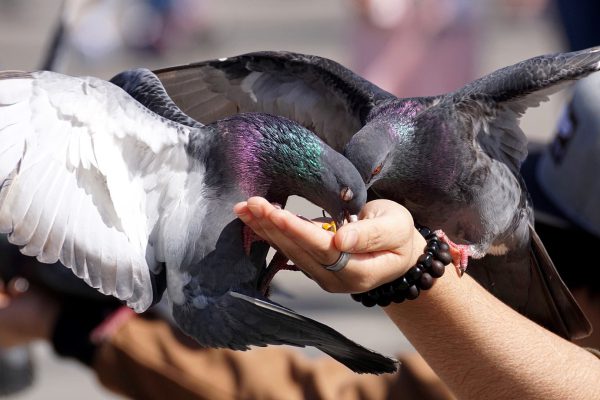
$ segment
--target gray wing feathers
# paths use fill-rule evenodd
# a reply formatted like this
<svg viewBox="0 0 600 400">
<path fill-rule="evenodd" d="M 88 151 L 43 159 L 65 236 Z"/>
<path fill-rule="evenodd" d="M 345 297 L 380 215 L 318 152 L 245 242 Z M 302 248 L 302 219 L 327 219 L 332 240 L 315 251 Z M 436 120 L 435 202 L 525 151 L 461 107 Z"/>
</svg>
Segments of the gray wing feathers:
<svg viewBox="0 0 600 400">
<path fill-rule="evenodd" d="M 527 314 L 542 315 L 545 319 L 539 318 L 543 325 L 554 327 L 555 331 L 559 326 L 563 331 L 558 333 L 572 340 L 584 338 L 590 335 L 592 331 L 592 327 L 558 273 L 550 257 L 537 234 L 531 225 L 529 227 L 532 239 L 531 244 L 531 258 L 533 278 L 539 288 L 537 293 L 532 289 L 529 303 L 525 310 Z M 546 301 L 535 301 L 535 294 L 546 297 Z M 543 304 L 548 307 L 544 315 L 538 308 Z"/>
<path fill-rule="evenodd" d="M 218 318 L 201 318 L 206 321 L 212 321 L 211 328 L 188 326 L 194 331 L 190 333 L 200 341 L 215 347 L 226 347 L 238 350 L 246 350 L 251 346 L 265 346 L 271 344 L 283 344 L 302 347 L 313 346 L 328 354 L 354 371 L 360 373 L 383 373 L 395 371 L 397 362 L 365 348 L 346 338 L 331 328 L 272 302 L 260 299 L 237 292 L 228 292 L 219 298 L 218 303 L 214 303 L 210 310 L 188 309 L 198 317 L 197 313 L 218 313 Z M 178 318 L 178 305 L 174 309 L 174 316 L 185 329 L 185 318 Z M 238 337 L 232 332 L 244 332 L 243 337 Z"/>
<path fill-rule="evenodd" d="M 125 301 L 137 311 L 143 311 L 152 303 L 153 295 L 149 270 L 157 265 L 154 248 L 149 242 L 149 234 L 160 221 L 158 201 L 168 201 L 168 194 L 181 191 L 170 187 L 180 180 L 172 179 L 174 175 L 187 173 L 187 156 L 185 150 L 188 131 L 153 115 L 112 84 L 93 78 L 74 78 L 47 72 L 29 74 L 12 72 L 0 74 L 0 203 L 0 231 L 8 234 L 9 241 L 22 247 L 22 252 L 46 263 L 60 261 L 91 286 Z"/>
<path fill-rule="evenodd" d="M 122 72 L 111 78 L 110 82 L 120 87 L 124 90 L 132 97 L 145 107 L 160 116 L 183 125 L 200 128 L 202 125 L 184 113 L 179 109 L 168 95 L 160 81 L 152 71 L 144 68 L 137 68 Z"/>
<path fill-rule="evenodd" d="M 394 97 L 335 62 L 319 57 L 287 52 L 257 52 L 229 58 L 164 69 L 155 72 L 176 104 L 186 113 L 205 124 L 233 113 L 259 111 L 283 116 L 297 121 L 313 131 L 336 150 L 341 150 L 352 135 L 362 127 L 369 112 L 377 105 Z"/>
<path fill-rule="evenodd" d="M 465 119 L 472 119 L 473 131 L 483 149 L 495 158 L 500 159 L 516 171 L 527 154 L 527 139 L 518 125 L 518 120 L 527 108 L 537 106 L 551 95 L 570 83 L 600 69 L 600 47 L 576 52 L 536 57 L 496 71 L 467 85 L 450 97 Z"/>
</svg>

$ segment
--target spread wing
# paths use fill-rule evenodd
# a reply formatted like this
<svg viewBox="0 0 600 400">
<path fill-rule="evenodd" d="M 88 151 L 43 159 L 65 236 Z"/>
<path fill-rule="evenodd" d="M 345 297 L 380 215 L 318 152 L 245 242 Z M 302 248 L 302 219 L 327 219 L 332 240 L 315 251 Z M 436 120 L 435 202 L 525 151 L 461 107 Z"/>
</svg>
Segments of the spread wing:
<svg viewBox="0 0 600 400">
<path fill-rule="evenodd" d="M 228 58 L 163 69 L 155 72 L 172 99 L 184 113 L 205 124 L 238 112 L 263 112 L 287 117 L 300 123 L 317 134 L 334 149 L 341 151 L 351 136 L 361 128 L 373 108 L 395 97 L 335 62 L 325 58 L 288 52 L 256 52 Z"/>
<path fill-rule="evenodd" d="M 472 121 L 474 135 L 484 150 L 493 157 L 504 162 L 516 173 L 527 154 L 527 140 L 519 125 L 519 120 L 528 107 L 535 107 L 547 100 L 548 96 L 560 90 L 573 81 L 584 77 L 600 69 L 600 47 L 574 52 L 539 56 L 496 71 L 471 83 L 452 95 L 452 99 L 464 118 Z"/>
<path fill-rule="evenodd" d="M 138 312 L 145 310 L 153 302 L 152 275 L 162 268 L 164 242 L 161 237 L 161 217 L 171 208 L 182 188 L 189 166 L 186 150 L 190 129 L 162 118 L 145 108 L 113 84 L 94 78 L 75 78 L 49 72 L 2 72 L 0 79 L 0 231 L 8 234 L 9 242 L 20 246 L 23 253 L 46 263 L 60 261 L 91 286 L 125 301 Z"/>
</svg>

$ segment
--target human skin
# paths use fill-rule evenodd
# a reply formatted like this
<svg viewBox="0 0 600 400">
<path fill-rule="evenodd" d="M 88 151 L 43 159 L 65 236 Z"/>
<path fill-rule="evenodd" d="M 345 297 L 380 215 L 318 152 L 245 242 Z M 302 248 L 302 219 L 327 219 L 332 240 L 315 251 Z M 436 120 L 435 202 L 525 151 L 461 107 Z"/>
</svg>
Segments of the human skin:
<svg viewBox="0 0 600 400">
<path fill-rule="evenodd" d="M 498 300 L 467 275 L 460 276 L 454 267 L 448 266 L 443 277 L 439 278 L 431 289 L 422 293 L 416 300 L 384 307 L 386 313 L 459 399 L 504 399 L 509 398 L 532 399 L 594 399 L 600 392 L 600 360 L 587 351 L 559 337 L 520 315 Z M 261 198 L 254 197 L 235 206 L 234 212 L 259 235 L 283 252 L 323 288 L 330 292 L 348 293 L 363 292 L 403 275 L 414 264 L 426 245 L 425 241 L 414 227 L 410 213 L 397 203 L 385 200 L 378 200 L 368 203 L 362 211 L 358 222 L 344 225 L 334 234 L 273 205 Z M 327 271 L 322 265 L 332 264 L 338 257 L 341 250 L 353 253 L 347 267 L 338 272 Z"/>
</svg>

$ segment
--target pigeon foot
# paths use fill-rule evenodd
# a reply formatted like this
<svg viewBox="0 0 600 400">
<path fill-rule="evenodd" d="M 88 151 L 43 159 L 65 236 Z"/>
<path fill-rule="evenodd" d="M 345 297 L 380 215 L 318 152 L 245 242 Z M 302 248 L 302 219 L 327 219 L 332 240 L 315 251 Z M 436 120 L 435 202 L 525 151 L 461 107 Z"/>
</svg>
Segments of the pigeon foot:
<svg viewBox="0 0 600 400">
<path fill-rule="evenodd" d="M 298 271 L 299 269 L 294 265 L 289 265 L 288 263 L 289 259 L 285 255 L 279 251 L 276 252 L 268 266 L 260 278 L 258 290 L 266 297 L 269 297 L 270 293 L 270 284 L 276 273 L 282 270 Z"/>
<path fill-rule="evenodd" d="M 264 241 L 261 237 L 256 234 L 253 230 L 246 225 L 244 225 L 242 232 L 243 237 L 242 239 L 243 243 L 243 247 L 246 255 L 249 256 L 251 251 L 251 247 L 254 242 L 259 241 Z"/>
<path fill-rule="evenodd" d="M 475 252 L 472 245 L 459 244 L 455 243 L 441 230 L 437 230 L 434 232 L 438 237 L 439 239 L 448 244 L 450 253 L 453 259 L 453 263 L 457 268 L 460 276 L 466 271 L 468 263 L 468 259 L 471 255 L 471 258 Z"/>
</svg>

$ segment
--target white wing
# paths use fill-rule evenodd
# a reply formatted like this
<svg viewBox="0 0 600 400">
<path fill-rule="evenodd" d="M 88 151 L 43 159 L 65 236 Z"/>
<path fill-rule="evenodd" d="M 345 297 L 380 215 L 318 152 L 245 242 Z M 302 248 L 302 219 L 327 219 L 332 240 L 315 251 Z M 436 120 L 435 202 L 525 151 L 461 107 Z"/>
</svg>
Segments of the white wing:
<svg viewBox="0 0 600 400">
<path fill-rule="evenodd" d="M 176 203 L 188 170 L 189 162 L 185 149 L 189 136 L 189 128 L 168 121 L 149 111 L 116 86 L 95 78 L 75 78 L 49 72 L 26 73 L 0 72 L 0 183 L 0 232 L 9 233 L 9 242 L 23 247 L 21 251 L 46 263 L 60 261 L 91 286 L 127 302 L 129 306 L 140 312 L 149 307 L 153 298 L 150 273 L 163 259 L 157 237 L 159 220 L 168 205 Z"/>
</svg>

